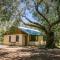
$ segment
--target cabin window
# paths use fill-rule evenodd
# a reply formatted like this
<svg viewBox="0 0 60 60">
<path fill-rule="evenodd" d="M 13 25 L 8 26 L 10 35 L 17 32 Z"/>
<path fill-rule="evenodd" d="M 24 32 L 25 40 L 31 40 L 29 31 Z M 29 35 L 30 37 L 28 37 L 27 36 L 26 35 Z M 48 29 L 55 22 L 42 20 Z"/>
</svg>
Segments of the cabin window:
<svg viewBox="0 0 60 60">
<path fill-rule="evenodd" d="M 11 36 L 9 36 L 9 42 L 11 42 Z"/>
<path fill-rule="evenodd" d="M 19 37 L 20 36 L 16 35 L 16 42 L 19 42 Z"/>
<path fill-rule="evenodd" d="M 36 36 L 35 35 L 31 35 L 30 37 L 30 41 L 36 41 Z"/>
</svg>

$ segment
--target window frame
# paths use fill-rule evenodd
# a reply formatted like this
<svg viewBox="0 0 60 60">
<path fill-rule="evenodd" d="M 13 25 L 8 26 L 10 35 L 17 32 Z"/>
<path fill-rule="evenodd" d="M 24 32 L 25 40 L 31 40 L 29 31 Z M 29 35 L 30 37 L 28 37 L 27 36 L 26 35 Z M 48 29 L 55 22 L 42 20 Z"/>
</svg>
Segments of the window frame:
<svg viewBox="0 0 60 60">
<path fill-rule="evenodd" d="M 11 36 L 9 36 L 9 42 L 11 42 Z"/>
<path fill-rule="evenodd" d="M 19 35 L 16 35 L 16 42 L 19 42 Z"/>
</svg>

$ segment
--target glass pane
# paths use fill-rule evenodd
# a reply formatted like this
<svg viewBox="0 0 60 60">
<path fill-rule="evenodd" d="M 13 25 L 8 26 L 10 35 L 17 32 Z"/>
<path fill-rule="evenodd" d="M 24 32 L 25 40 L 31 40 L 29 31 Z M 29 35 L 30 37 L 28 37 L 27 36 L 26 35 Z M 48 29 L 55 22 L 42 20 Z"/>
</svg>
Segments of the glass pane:
<svg viewBox="0 0 60 60">
<path fill-rule="evenodd" d="M 9 36 L 9 42 L 11 42 L 11 36 Z"/>
<path fill-rule="evenodd" d="M 30 41 L 36 41 L 36 36 L 35 35 L 31 35 Z"/>
<path fill-rule="evenodd" d="M 16 38 L 16 42 L 19 42 L 19 36 L 17 34 Z"/>
</svg>

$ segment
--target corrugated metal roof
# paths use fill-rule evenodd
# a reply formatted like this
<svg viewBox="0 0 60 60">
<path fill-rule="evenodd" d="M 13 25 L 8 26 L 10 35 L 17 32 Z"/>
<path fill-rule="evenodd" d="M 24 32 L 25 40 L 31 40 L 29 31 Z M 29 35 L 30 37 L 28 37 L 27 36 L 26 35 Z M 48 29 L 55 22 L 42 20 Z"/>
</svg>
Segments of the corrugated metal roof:
<svg viewBox="0 0 60 60">
<path fill-rule="evenodd" d="M 43 35 L 41 32 L 41 31 L 34 29 L 27 28 L 23 27 L 15 28 L 13 26 L 13 30 L 11 29 L 5 33 L 5 35 L 8 34 L 21 34 L 21 32 L 26 34 L 33 35 Z M 19 31 L 20 31 L 20 32 L 19 33 Z"/>
<path fill-rule="evenodd" d="M 26 28 L 20 27 L 20 29 L 28 34 L 33 35 L 42 35 L 42 34 L 39 30 L 29 29 L 31 28 Z"/>
</svg>

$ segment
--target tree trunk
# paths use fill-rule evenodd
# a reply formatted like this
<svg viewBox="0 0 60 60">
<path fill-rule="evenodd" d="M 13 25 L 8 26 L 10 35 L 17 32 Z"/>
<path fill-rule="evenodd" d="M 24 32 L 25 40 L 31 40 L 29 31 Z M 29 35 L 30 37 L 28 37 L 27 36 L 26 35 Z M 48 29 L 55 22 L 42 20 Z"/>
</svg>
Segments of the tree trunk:
<svg viewBox="0 0 60 60">
<path fill-rule="evenodd" d="M 47 35 L 46 47 L 47 48 L 55 48 L 55 43 L 54 36 L 54 32 L 49 32 Z"/>
</svg>

